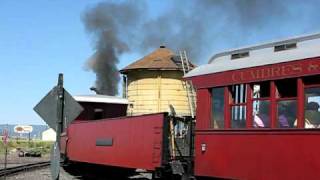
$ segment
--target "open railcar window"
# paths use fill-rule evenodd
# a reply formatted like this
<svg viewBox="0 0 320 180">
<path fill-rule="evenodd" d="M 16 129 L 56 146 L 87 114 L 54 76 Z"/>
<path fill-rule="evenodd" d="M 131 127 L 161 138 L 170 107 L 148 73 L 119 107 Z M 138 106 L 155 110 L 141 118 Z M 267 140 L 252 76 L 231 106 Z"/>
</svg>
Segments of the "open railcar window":
<svg viewBox="0 0 320 180">
<path fill-rule="evenodd" d="M 294 123 L 297 118 L 297 80 L 298 79 L 295 78 L 291 79 L 287 79 L 275 81 L 276 87 L 277 108 L 277 119 L 276 123 L 278 128 L 295 128 Z"/>
<path fill-rule="evenodd" d="M 268 128 L 271 126 L 270 119 L 270 84 L 269 80 L 264 82 L 255 83 L 252 85 L 253 93 L 252 92 L 253 100 L 253 104 L 252 102 L 253 110 L 252 114 L 253 116 L 253 127 L 258 128 Z"/>
<path fill-rule="evenodd" d="M 246 128 L 246 98 L 247 100 L 246 91 L 246 85 L 244 84 L 240 84 L 238 85 L 234 85 L 230 86 L 229 90 L 231 95 L 231 128 Z"/>
<path fill-rule="evenodd" d="M 304 127 L 307 128 L 320 128 L 320 87 L 313 87 L 305 89 L 305 112 L 304 110 L 305 122 Z"/>
</svg>

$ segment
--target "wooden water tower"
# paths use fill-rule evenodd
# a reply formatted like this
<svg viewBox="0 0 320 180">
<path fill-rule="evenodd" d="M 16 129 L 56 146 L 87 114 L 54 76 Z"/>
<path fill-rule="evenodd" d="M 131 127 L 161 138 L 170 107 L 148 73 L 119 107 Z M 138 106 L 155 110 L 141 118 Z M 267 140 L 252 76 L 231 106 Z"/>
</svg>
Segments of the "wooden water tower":
<svg viewBox="0 0 320 180">
<path fill-rule="evenodd" d="M 131 104 L 128 109 L 128 115 L 137 115 L 161 112 L 168 112 L 169 108 L 169 104 L 173 106 L 177 115 L 182 116 L 186 116 L 191 115 L 187 92 L 187 88 L 185 83 L 182 79 L 183 75 L 183 70 L 180 56 L 175 55 L 172 51 L 164 46 L 160 46 L 160 47 L 148 55 L 120 70 L 120 72 L 123 76 L 123 80 L 124 84 L 123 89 L 123 96 L 128 99 Z M 193 64 L 189 63 L 189 68 L 194 68 Z"/>
</svg>

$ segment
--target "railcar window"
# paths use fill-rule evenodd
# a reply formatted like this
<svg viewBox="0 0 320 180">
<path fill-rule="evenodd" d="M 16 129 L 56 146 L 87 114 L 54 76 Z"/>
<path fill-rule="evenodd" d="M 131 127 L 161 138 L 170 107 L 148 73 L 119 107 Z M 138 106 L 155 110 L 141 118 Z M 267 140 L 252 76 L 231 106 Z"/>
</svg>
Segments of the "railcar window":
<svg viewBox="0 0 320 180">
<path fill-rule="evenodd" d="M 277 119 L 276 124 L 278 128 L 295 128 L 294 123 L 297 118 L 297 99 L 296 101 L 297 95 L 297 79 L 283 79 L 285 80 L 281 80 L 275 81 L 276 88 L 277 108 Z"/>
<path fill-rule="evenodd" d="M 224 128 L 224 93 L 224 89 L 223 87 L 221 88 L 212 88 L 212 114 L 211 127 L 216 129 L 220 129 Z"/>
<path fill-rule="evenodd" d="M 297 118 L 297 105 L 296 100 L 282 100 L 277 103 L 277 113 L 278 111 L 277 118 L 277 127 L 280 128 L 295 128 L 294 123 Z"/>
<path fill-rule="evenodd" d="M 231 127 L 234 128 L 245 128 L 246 126 L 246 98 L 247 100 L 246 88 L 245 84 L 241 84 L 237 85 L 234 85 L 230 87 L 231 99 L 232 97 L 231 106 Z"/>
<path fill-rule="evenodd" d="M 234 128 L 246 128 L 246 106 L 244 105 L 238 105 L 240 106 L 234 105 L 236 106 L 232 106 L 231 113 L 232 114 L 231 121 L 231 127 Z"/>
<path fill-rule="evenodd" d="M 305 77 L 303 80 L 305 85 L 320 85 L 320 75 L 316 75 L 318 76 Z"/>
<path fill-rule="evenodd" d="M 236 59 L 247 57 L 249 56 L 249 52 L 242 52 L 240 53 L 236 53 L 231 55 L 231 59 L 233 60 Z"/>
<path fill-rule="evenodd" d="M 256 100 L 254 101 L 253 102 L 253 127 L 260 128 L 269 128 L 271 123 L 270 122 L 270 101 L 268 100 Z"/>
<path fill-rule="evenodd" d="M 271 124 L 270 121 L 270 82 L 268 81 L 264 81 L 266 82 L 261 82 L 253 84 L 252 87 L 253 91 L 252 95 L 253 99 L 253 104 L 252 102 L 253 109 L 252 113 L 253 119 L 253 127 L 256 128 L 269 128 Z"/>
<path fill-rule="evenodd" d="M 297 48 L 297 44 L 295 43 L 289 43 L 287 44 L 277 45 L 274 47 L 274 51 L 276 52 L 286 50 L 293 49 Z"/>
<path fill-rule="evenodd" d="M 280 80 L 275 82 L 277 88 L 276 95 L 277 98 L 284 98 L 293 97 L 297 97 L 297 79 L 287 79 L 283 80 Z"/>
<path fill-rule="evenodd" d="M 320 105 L 319 107 L 320 101 L 320 87 L 317 87 L 313 88 L 309 88 L 305 89 L 305 114 L 304 112 L 305 118 L 305 128 L 320 128 Z"/>
<path fill-rule="evenodd" d="M 237 104 L 241 103 L 245 103 L 246 101 L 246 88 L 245 84 L 238 84 L 240 85 L 235 85 L 231 86 L 231 89 L 232 103 Z"/>
<path fill-rule="evenodd" d="M 270 97 L 270 83 L 268 82 L 261 82 L 263 83 L 255 84 L 253 86 L 253 98 L 265 98 Z"/>
</svg>

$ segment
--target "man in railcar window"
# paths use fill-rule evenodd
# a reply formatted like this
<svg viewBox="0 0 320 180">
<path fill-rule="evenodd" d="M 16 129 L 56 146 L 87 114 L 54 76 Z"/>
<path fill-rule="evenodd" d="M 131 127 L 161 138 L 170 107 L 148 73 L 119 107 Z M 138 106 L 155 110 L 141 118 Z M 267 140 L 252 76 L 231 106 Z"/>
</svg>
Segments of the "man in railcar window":
<svg viewBox="0 0 320 180">
<path fill-rule="evenodd" d="M 287 107 L 284 103 L 280 103 L 282 104 L 279 104 L 278 113 L 279 114 L 278 119 L 279 127 L 282 128 L 288 128 L 290 127 L 288 121 L 288 112 L 287 114 L 288 109 Z"/>
<path fill-rule="evenodd" d="M 320 119 L 319 104 L 316 102 L 309 102 L 307 105 L 305 113 L 305 128 L 319 128 L 320 126 Z"/>
</svg>

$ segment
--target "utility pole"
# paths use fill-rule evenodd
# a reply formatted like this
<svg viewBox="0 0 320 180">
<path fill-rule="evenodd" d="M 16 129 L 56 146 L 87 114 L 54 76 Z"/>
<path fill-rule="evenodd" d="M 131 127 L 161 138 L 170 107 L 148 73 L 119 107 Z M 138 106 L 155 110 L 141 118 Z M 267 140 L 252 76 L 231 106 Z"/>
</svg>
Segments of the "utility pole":
<svg viewBox="0 0 320 180">
<path fill-rule="evenodd" d="M 2 136 L 3 143 L 5 147 L 5 157 L 4 166 L 4 170 L 8 169 L 7 168 L 7 162 L 8 148 L 8 135 L 9 137 L 8 132 L 8 124 L 6 128 L 6 129 L 3 130 L 3 138 Z M 5 178 L 6 180 L 6 177 Z"/>
</svg>

